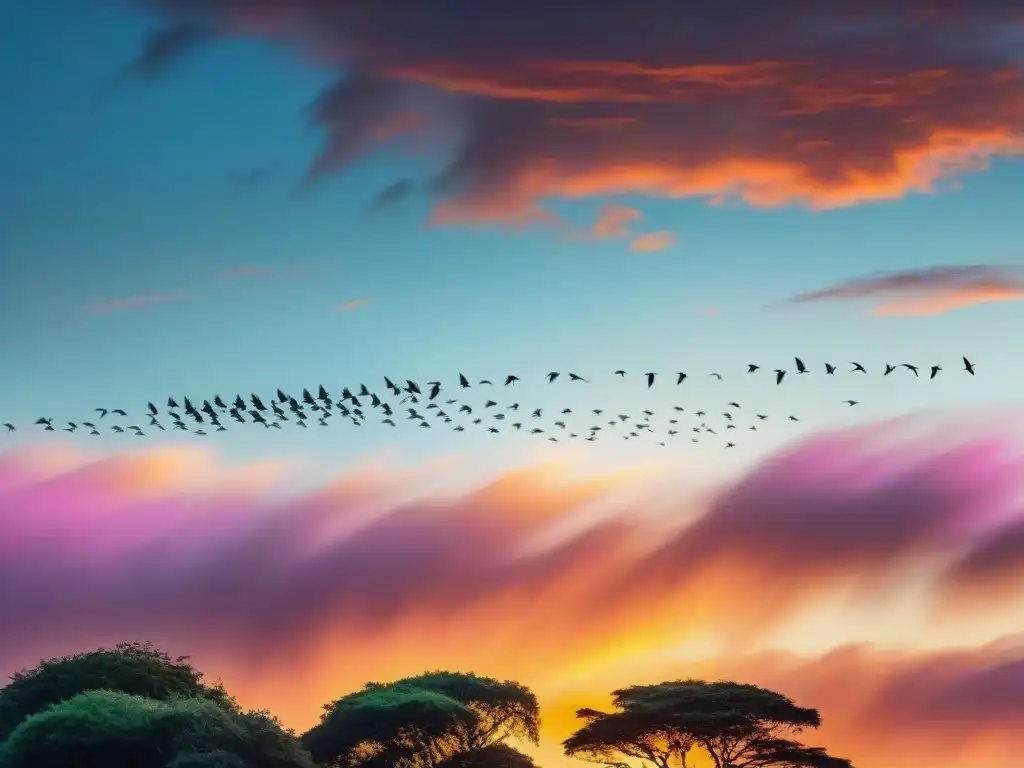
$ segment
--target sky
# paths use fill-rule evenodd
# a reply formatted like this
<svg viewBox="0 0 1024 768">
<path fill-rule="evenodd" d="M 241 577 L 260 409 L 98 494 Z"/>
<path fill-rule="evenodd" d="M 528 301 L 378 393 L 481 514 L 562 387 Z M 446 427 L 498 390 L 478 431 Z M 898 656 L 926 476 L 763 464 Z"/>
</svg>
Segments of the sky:
<svg viewBox="0 0 1024 768">
<path fill-rule="evenodd" d="M 21 588 L 0 594 L 0 617 L 18 614 L 16 638 L 0 652 L 0 674 L 55 654 L 132 637 L 165 641 L 295 728 L 308 728 L 323 703 L 364 682 L 447 665 L 519 678 L 537 691 L 547 714 L 541 764 L 566 767 L 556 745 L 572 728 L 572 712 L 620 685 L 699 674 L 761 681 L 821 709 L 826 725 L 814 738 L 870 768 L 926 763 L 943 768 L 1009 764 L 1023 746 L 1010 724 L 1023 714 L 1010 684 L 1024 686 L 1022 496 L 1018 430 L 1022 365 L 1012 346 L 1024 323 L 1019 200 L 1024 184 L 1024 15 L 1005 0 L 805 3 L 783 0 L 755 9 L 734 3 L 638 1 L 325 3 L 320 0 L 54 0 L 0 8 L 0 425 L 0 545 L 0 575 Z M 442 382 L 441 403 L 454 398 L 500 429 L 415 428 L 394 396 L 395 428 L 373 411 L 365 424 L 262 429 L 251 424 L 205 435 L 150 427 L 145 404 L 307 389 L 384 388 L 384 379 Z M 123 408 L 146 436 L 114 433 L 94 408 Z M 627 441 L 607 421 L 620 412 L 652 427 Z M 61 428 L 99 419 L 100 436 Z"/>
</svg>

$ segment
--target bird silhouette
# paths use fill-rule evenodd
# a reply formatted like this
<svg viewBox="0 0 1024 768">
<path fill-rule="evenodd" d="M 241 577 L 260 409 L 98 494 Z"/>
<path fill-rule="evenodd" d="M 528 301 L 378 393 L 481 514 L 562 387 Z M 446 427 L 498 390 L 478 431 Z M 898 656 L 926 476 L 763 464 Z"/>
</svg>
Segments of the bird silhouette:
<svg viewBox="0 0 1024 768">
<path fill-rule="evenodd" d="M 975 375 L 975 370 L 974 365 L 968 358 L 964 357 L 962 358 L 964 365 L 964 370 L 971 375 Z"/>
<path fill-rule="evenodd" d="M 748 368 L 747 373 L 753 373 L 760 369 L 760 366 L 753 364 L 748 364 Z"/>
<path fill-rule="evenodd" d="M 799 357 L 794 357 L 795 365 L 797 370 L 797 374 L 805 374 L 809 373 L 804 363 Z"/>
<path fill-rule="evenodd" d="M 942 369 L 940 365 L 933 365 L 931 367 L 929 379 L 934 379 Z"/>
<path fill-rule="evenodd" d="M 687 378 L 687 374 L 684 372 L 678 372 L 677 375 L 676 385 L 682 384 L 685 379 Z"/>
<path fill-rule="evenodd" d="M 559 372 L 549 372 L 546 378 L 549 383 L 553 383 L 558 377 L 560 375 Z"/>
<path fill-rule="evenodd" d="M 647 379 L 647 383 L 648 389 L 652 387 L 656 377 L 656 373 L 652 372 L 645 373 Z"/>
<path fill-rule="evenodd" d="M 778 386 L 782 381 L 786 373 L 786 371 L 782 369 L 777 369 L 774 371 L 776 374 L 776 382 Z"/>
<path fill-rule="evenodd" d="M 867 373 L 866 368 L 861 364 L 856 362 L 852 362 L 853 367 L 850 372 L 856 372 Z"/>
<path fill-rule="evenodd" d="M 512 375 L 508 375 L 505 380 L 504 384 L 506 386 L 510 385 L 514 385 L 515 382 L 520 380 L 518 376 Z"/>
</svg>

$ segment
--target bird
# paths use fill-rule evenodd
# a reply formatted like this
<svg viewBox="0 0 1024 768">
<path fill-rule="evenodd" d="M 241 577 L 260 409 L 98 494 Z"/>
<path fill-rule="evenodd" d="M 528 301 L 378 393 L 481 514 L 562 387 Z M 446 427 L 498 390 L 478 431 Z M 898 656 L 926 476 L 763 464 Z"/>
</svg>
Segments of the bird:
<svg viewBox="0 0 1024 768">
<path fill-rule="evenodd" d="M 623 377 L 626 375 L 626 371 L 620 369 L 615 371 L 614 374 Z"/>
<path fill-rule="evenodd" d="M 915 377 L 919 376 L 919 370 L 917 366 L 910 364 L 905 363 L 900 365 L 906 368 L 914 373 Z"/>
<path fill-rule="evenodd" d="M 546 377 L 549 383 L 553 383 L 558 377 L 560 375 L 559 372 L 549 372 Z"/>
<path fill-rule="evenodd" d="M 968 358 L 964 357 L 962 358 L 964 365 L 964 370 L 973 376 L 975 373 L 974 365 Z"/>
<path fill-rule="evenodd" d="M 940 365 L 932 365 L 929 378 L 934 379 L 942 369 Z"/>
<path fill-rule="evenodd" d="M 747 373 L 753 373 L 760 369 L 760 366 L 753 364 L 748 364 L 748 368 Z"/>
<path fill-rule="evenodd" d="M 648 389 L 652 387 L 656 377 L 656 373 L 652 372 L 646 372 L 645 375 L 647 379 L 647 383 Z"/>
<path fill-rule="evenodd" d="M 852 362 L 853 367 L 850 372 L 856 372 L 867 373 L 865 367 L 861 364 L 856 362 Z"/>
<path fill-rule="evenodd" d="M 687 374 L 684 372 L 678 372 L 677 375 L 677 379 L 676 383 L 677 385 L 681 384 L 687 377 Z"/>
<path fill-rule="evenodd" d="M 797 374 L 804 374 L 809 373 L 803 361 L 798 357 L 794 357 L 795 365 L 797 369 Z"/>
<path fill-rule="evenodd" d="M 723 378 L 721 374 L 716 372 L 713 372 L 709 374 L 709 376 L 714 377 L 721 381 Z"/>
<path fill-rule="evenodd" d="M 885 365 L 885 371 L 883 375 L 886 376 L 890 375 L 897 367 L 887 363 Z"/>
<path fill-rule="evenodd" d="M 834 375 L 837 367 L 828 363 L 825 363 L 826 375 Z"/>
<path fill-rule="evenodd" d="M 8 432 L 12 432 L 16 431 L 16 427 L 13 424 L 9 423 L 4 423 L 3 425 L 7 431 Z"/>
<path fill-rule="evenodd" d="M 590 383 L 581 376 L 571 372 L 567 375 L 569 375 L 571 381 L 580 381 L 586 383 Z"/>
<path fill-rule="evenodd" d="M 851 407 L 852 407 L 858 404 L 858 401 L 852 400 L 846 400 L 842 402 L 847 405 Z"/>
<path fill-rule="evenodd" d="M 469 388 L 471 385 L 467 378 L 464 374 L 460 373 L 459 378 L 460 387 L 465 388 Z"/>
<path fill-rule="evenodd" d="M 520 380 L 518 376 L 512 375 L 508 375 L 505 380 L 504 384 L 506 386 L 510 385 L 514 385 L 515 382 Z"/>
<path fill-rule="evenodd" d="M 786 371 L 782 369 L 777 369 L 774 371 L 776 374 L 776 382 L 778 386 L 782 381 L 786 373 Z"/>
</svg>

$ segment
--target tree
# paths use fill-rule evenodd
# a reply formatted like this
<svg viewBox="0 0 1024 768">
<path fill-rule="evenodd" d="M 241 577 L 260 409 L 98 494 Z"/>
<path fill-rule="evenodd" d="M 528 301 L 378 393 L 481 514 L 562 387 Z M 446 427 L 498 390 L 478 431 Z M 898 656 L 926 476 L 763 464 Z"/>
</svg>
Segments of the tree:
<svg viewBox="0 0 1024 768">
<path fill-rule="evenodd" d="M 317 761 L 346 766 L 390 766 L 409 767 L 450 765 L 455 757 L 491 760 L 494 766 L 499 757 L 508 761 L 510 749 L 486 751 L 508 738 L 519 738 L 536 743 L 539 729 L 539 707 L 533 693 L 518 683 L 477 676 L 472 674 L 436 671 L 387 683 L 369 683 L 362 689 L 325 706 L 321 722 L 302 737 L 303 743 Z"/>
<path fill-rule="evenodd" d="M 456 753 L 439 764 L 437 768 L 535 768 L 533 760 L 518 750 L 508 745 L 500 743 Z"/>
<path fill-rule="evenodd" d="M 25 719 L 0 746 L 0 768 L 200 768 L 313 768 L 313 762 L 292 733 L 286 731 L 263 713 L 231 712 L 215 701 L 196 697 L 159 700 L 107 690 L 93 690 L 54 705 Z"/>
<path fill-rule="evenodd" d="M 151 644 L 123 643 L 112 649 L 104 649 L 41 661 L 35 668 L 14 674 L 9 684 L 0 690 L 0 741 L 8 737 L 23 720 L 53 704 L 70 699 L 80 693 L 100 689 L 140 695 L 151 699 L 164 700 L 179 696 L 197 696 L 237 711 L 237 704 L 219 684 L 211 686 L 204 683 L 202 674 L 187 663 L 187 657 L 172 658 Z"/>
<path fill-rule="evenodd" d="M 805 729 L 820 727 L 820 714 L 814 709 L 799 707 L 783 695 L 757 686 L 725 681 L 711 683 L 693 679 L 620 689 L 613 692 L 613 704 L 618 711 L 609 713 L 583 708 L 576 713 L 585 724 L 563 743 L 566 754 L 598 762 L 623 764 L 624 760 L 637 759 L 648 762 L 659 768 L 668 768 L 673 761 L 685 768 L 690 751 L 697 748 L 707 753 L 716 768 L 853 768 L 848 760 L 831 756 L 822 748 L 808 747 L 790 738 Z"/>
</svg>

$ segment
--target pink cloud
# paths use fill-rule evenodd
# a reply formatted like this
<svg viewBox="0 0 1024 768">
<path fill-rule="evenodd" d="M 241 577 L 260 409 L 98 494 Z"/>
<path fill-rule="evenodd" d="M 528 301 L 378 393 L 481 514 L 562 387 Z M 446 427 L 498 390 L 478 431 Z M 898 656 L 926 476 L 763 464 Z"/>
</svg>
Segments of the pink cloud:
<svg viewBox="0 0 1024 768">
<path fill-rule="evenodd" d="M 660 251 L 672 247 L 677 241 L 677 237 L 673 232 L 666 230 L 662 230 L 654 232 L 640 235 L 633 240 L 630 246 L 630 251 L 636 253 L 644 253 Z"/>
</svg>

